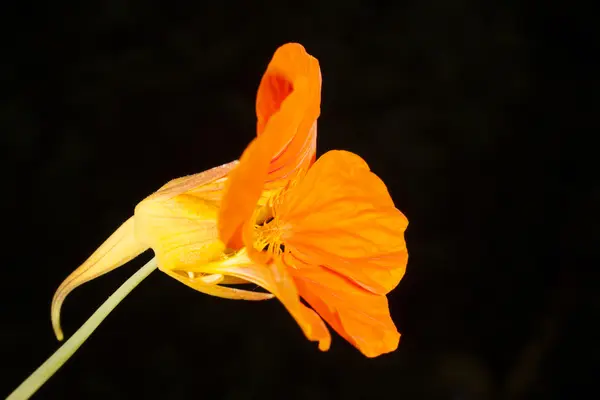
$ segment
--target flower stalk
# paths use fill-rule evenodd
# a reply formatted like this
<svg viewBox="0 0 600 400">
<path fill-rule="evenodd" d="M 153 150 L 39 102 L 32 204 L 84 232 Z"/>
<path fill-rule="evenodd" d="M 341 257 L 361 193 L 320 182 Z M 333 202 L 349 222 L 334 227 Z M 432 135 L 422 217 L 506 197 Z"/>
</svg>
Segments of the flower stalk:
<svg viewBox="0 0 600 400">
<path fill-rule="evenodd" d="M 72 337 L 68 340 L 18 387 L 8 396 L 6 400 L 24 400 L 28 399 L 61 367 L 79 348 L 90 336 L 100 324 L 117 305 L 142 281 L 152 272 L 157 268 L 157 263 L 155 258 L 153 258 L 141 268 L 116 290 L 94 313 L 77 331 Z"/>
</svg>

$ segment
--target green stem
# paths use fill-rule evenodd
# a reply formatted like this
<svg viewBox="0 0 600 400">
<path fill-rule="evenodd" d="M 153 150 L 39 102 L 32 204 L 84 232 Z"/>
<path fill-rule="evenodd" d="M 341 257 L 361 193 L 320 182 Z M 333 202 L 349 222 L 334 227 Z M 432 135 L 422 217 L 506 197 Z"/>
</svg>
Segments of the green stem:
<svg viewBox="0 0 600 400">
<path fill-rule="evenodd" d="M 157 268 L 157 263 L 155 258 L 153 258 L 133 275 L 114 292 L 78 330 L 72 337 L 68 340 L 47 360 L 16 389 L 5 400 L 24 400 L 28 399 L 61 367 L 77 350 L 116 306 L 143 280 L 153 271 Z"/>
</svg>

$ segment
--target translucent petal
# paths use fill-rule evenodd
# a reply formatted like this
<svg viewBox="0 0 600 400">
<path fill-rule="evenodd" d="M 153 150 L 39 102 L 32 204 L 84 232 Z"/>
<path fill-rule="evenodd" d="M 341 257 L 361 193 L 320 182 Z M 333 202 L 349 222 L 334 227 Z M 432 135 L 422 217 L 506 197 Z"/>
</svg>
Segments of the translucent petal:
<svg viewBox="0 0 600 400">
<path fill-rule="evenodd" d="M 182 177 L 170 181 L 150 196 L 145 200 L 167 200 L 180 194 L 186 193 L 200 197 L 207 201 L 219 202 L 222 196 L 227 174 L 239 164 L 237 160 L 196 174 Z"/>
<path fill-rule="evenodd" d="M 250 300 L 254 301 L 263 300 L 267 300 L 273 298 L 273 295 L 269 293 L 256 292 L 226 287 L 214 284 L 208 284 L 199 279 L 191 279 L 188 275 L 179 271 L 165 270 L 161 270 L 169 276 L 190 287 L 200 292 L 217 297 L 238 300 Z"/>
</svg>

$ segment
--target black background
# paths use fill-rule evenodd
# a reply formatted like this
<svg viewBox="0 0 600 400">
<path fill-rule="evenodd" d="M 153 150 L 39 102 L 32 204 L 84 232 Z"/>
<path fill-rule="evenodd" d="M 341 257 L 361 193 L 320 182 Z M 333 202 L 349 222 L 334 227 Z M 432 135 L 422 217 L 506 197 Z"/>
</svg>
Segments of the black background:
<svg viewBox="0 0 600 400">
<path fill-rule="evenodd" d="M 366 1 L 273 3 L 174 2 L 165 4 L 114 0 L 83 2 L 69 6 L 54 3 L 3 7 L 1 81 L 2 206 L 1 393 L 7 395 L 59 346 L 51 331 L 49 309 L 54 290 L 132 211 L 137 202 L 172 178 L 198 172 L 237 158 L 255 132 L 254 97 L 260 79 L 276 47 L 297 40 L 320 61 L 323 77 L 322 112 L 319 122 L 318 153 L 340 148 L 358 153 L 387 184 L 397 205 L 411 221 L 406 235 L 410 257 L 406 276 L 389 297 L 392 315 L 403 336 L 398 351 L 370 361 L 335 334 L 330 352 L 320 353 L 278 302 L 238 302 L 201 295 L 156 271 L 117 308 L 67 364 L 35 396 L 40 399 L 124 399 L 128 398 L 199 399 L 551 399 L 592 398 L 598 371 L 598 297 L 597 263 L 599 189 L 596 163 L 598 147 L 586 141 L 598 134 L 595 110 L 598 86 L 594 55 L 599 49 L 591 29 L 596 20 L 591 8 L 515 1 L 499 2 L 410 0 L 383 7 Z M 122 268 L 76 290 L 64 303 L 63 322 L 67 336 L 73 333 L 108 295 L 151 256 L 149 252 Z"/>
</svg>

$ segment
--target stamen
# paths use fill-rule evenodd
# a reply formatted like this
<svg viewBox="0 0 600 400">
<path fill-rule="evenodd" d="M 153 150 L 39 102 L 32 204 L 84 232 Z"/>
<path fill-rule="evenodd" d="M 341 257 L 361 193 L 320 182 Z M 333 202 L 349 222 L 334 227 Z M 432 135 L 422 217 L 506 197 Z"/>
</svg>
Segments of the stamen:
<svg viewBox="0 0 600 400">
<path fill-rule="evenodd" d="M 274 257 L 278 257 L 286 252 L 283 240 L 283 236 L 286 230 L 281 221 L 277 218 L 276 211 L 280 204 L 284 201 L 284 197 L 287 190 L 296 185 L 296 180 L 290 180 L 283 189 L 278 190 L 269 197 L 263 207 L 258 207 L 255 211 L 252 218 L 254 229 L 254 239 L 253 246 L 256 250 L 269 253 Z"/>
<path fill-rule="evenodd" d="M 282 240 L 282 237 L 284 230 L 277 218 L 273 218 L 270 222 L 260 225 L 255 226 L 255 236 L 254 247 L 260 251 L 265 251 L 274 256 L 280 256 L 285 250 L 284 244 Z"/>
</svg>

